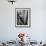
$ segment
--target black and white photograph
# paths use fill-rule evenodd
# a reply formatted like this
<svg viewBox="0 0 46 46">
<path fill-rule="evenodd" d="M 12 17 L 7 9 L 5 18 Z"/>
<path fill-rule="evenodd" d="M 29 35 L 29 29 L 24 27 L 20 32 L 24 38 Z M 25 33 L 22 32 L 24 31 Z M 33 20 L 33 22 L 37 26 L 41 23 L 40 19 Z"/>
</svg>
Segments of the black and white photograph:
<svg viewBox="0 0 46 46">
<path fill-rule="evenodd" d="M 30 10 L 31 12 L 30 8 L 16 8 L 15 11 L 16 13 L 15 18 L 16 16 L 15 21 L 17 27 L 29 27 L 30 25 L 31 20 L 30 17 L 31 19 L 30 15 L 31 17 Z"/>
</svg>

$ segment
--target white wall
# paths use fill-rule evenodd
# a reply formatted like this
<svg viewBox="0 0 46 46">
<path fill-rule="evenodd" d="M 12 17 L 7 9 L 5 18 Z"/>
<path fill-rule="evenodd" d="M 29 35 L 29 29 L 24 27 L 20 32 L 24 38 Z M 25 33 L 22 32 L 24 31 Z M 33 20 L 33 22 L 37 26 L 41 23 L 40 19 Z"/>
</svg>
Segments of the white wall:
<svg viewBox="0 0 46 46">
<path fill-rule="evenodd" d="M 18 33 L 22 31 L 23 32 L 25 32 L 31 35 L 30 37 L 34 40 L 40 41 L 41 40 L 46 40 L 46 35 L 45 37 L 46 33 L 46 11 L 45 4 L 45 0 L 17 0 L 16 4 L 15 2 L 13 6 L 11 3 L 7 2 L 7 0 L 0 0 L 0 40 L 12 40 L 10 39 L 15 40 L 15 38 L 16 38 Z M 15 25 L 15 8 L 31 8 L 31 27 L 29 28 L 16 28 Z"/>
</svg>

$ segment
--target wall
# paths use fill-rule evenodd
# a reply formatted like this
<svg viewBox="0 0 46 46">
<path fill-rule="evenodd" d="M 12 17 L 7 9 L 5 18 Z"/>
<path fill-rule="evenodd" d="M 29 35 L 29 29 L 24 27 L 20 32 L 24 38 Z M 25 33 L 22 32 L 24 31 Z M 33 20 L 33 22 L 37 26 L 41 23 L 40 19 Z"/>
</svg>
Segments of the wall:
<svg viewBox="0 0 46 46">
<path fill-rule="evenodd" d="M 15 2 L 13 6 L 10 2 L 7 2 L 7 0 L 0 0 L 0 41 L 5 40 L 5 41 L 8 40 L 12 40 L 10 39 L 15 40 L 18 34 L 18 33 L 22 31 L 23 32 L 25 32 L 31 35 L 30 37 L 34 40 L 41 41 L 39 40 L 44 40 L 42 41 L 46 40 L 45 34 L 46 36 L 46 30 L 45 32 L 46 28 L 46 20 L 45 22 L 46 18 L 46 12 L 45 14 L 46 10 L 45 5 L 45 0 L 44 1 L 42 0 L 17 0 L 16 4 Z M 31 27 L 29 28 L 16 28 L 15 25 L 15 8 L 31 8 Z"/>
</svg>

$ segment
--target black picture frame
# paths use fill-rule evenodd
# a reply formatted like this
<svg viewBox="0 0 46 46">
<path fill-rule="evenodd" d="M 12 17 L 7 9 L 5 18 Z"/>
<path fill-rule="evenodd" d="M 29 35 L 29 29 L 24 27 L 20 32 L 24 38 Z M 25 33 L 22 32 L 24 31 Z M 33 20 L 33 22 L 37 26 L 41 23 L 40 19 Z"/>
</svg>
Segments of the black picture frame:
<svg viewBox="0 0 46 46">
<path fill-rule="evenodd" d="M 31 27 L 31 8 L 15 8 L 15 27 L 23 28 L 27 28 Z"/>
</svg>

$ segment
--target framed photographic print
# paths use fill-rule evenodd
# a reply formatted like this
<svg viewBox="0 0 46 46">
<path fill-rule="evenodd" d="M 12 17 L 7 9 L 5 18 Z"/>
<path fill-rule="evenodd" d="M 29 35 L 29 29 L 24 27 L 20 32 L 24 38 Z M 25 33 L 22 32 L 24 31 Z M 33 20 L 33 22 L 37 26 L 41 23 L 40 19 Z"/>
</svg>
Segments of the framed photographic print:
<svg viewBox="0 0 46 46">
<path fill-rule="evenodd" d="M 27 27 L 30 27 L 31 25 L 31 9 L 29 8 L 15 8 L 15 26 L 18 27 L 25 27 L 23 28 Z"/>
</svg>

